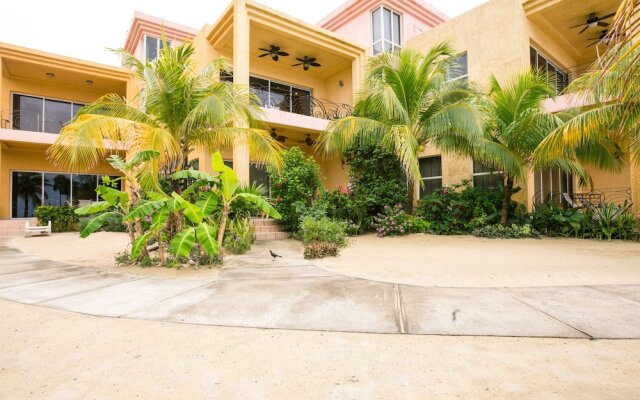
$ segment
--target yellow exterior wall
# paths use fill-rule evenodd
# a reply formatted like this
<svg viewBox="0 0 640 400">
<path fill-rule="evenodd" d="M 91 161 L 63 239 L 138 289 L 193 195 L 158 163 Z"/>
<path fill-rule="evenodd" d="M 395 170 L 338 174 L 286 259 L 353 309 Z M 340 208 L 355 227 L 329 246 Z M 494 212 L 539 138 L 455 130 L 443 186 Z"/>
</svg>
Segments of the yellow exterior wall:
<svg viewBox="0 0 640 400">
<path fill-rule="evenodd" d="M 0 202 L 0 219 L 5 219 L 10 218 L 11 196 L 10 192 L 11 172 L 15 170 L 21 171 L 74 173 L 91 174 L 120 175 L 110 165 L 105 162 L 101 163 L 93 169 L 86 171 L 63 171 L 63 169 L 51 164 L 47 159 L 45 154 L 46 146 L 18 147 L 9 148 L 5 145 L 0 152 L 0 193 L 2 193 L 2 198 Z"/>
</svg>

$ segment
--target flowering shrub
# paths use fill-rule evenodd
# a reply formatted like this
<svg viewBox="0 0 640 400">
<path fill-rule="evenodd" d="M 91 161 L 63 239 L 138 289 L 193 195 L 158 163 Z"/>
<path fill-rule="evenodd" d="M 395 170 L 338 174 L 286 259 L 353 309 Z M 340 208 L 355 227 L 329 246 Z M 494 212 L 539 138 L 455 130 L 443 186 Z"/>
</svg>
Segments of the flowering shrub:
<svg viewBox="0 0 640 400">
<path fill-rule="evenodd" d="M 382 213 L 379 213 L 374 219 L 374 226 L 379 237 L 404 235 L 412 232 L 412 225 L 410 216 L 405 211 L 401 204 L 397 204 L 393 207 L 385 206 Z"/>
</svg>

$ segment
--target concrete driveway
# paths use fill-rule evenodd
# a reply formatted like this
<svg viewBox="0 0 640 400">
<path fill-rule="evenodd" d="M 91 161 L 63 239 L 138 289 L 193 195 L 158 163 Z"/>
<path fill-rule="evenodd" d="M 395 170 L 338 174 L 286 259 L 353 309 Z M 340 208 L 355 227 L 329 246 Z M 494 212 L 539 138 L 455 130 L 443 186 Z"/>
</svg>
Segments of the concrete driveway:
<svg viewBox="0 0 640 400">
<path fill-rule="evenodd" d="M 459 288 L 425 287 L 386 283 L 337 275 L 315 266 L 302 258 L 299 248 L 289 241 L 257 243 L 248 255 L 230 258 L 215 281 L 134 276 L 39 259 L 6 246 L 0 246 L 0 298 L 17 302 L 100 316 L 225 326 L 376 333 L 577 338 L 640 338 L 640 285 L 570 286 L 524 288 Z M 274 261 L 267 253 L 270 248 L 283 256 Z"/>
</svg>

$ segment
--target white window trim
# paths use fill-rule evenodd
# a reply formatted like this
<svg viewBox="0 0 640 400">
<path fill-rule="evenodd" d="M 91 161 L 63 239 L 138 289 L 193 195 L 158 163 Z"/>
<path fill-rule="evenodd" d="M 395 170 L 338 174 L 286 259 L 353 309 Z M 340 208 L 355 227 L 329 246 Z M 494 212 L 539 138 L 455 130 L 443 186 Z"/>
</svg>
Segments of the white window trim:
<svg viewBox="0 0 640 400">
<path fill-rule="evenodd" d="M 11 91 L 10 94 L 10 114 L 9 129 L 14 130 L 13 123 L 14 101 L 14 95 L 25 96 L 34 98 L 38 98 L 43 100 L 42 105 L 42 119 L 40 129 L 37 133 L 43 133 L 52 134 L 48 132 L 44 132 L 45 108 L 45 100 L 49 100 L 54 101 L 70 103 L 71 105 L 71 111 L 70 120 L 74 117 L 73 112 L 73 105 L 85 106 L 87 103 L 82 102 L 82 103 L 71 100 L 59 98 L 43 96 L 25 93 L 21 92 Z"/>
<path fill-rule="evenodd" d="M 396 47 L 400 49 L 403 47 L 402 42 L 402 37 L 404 36 L 402 23 L 403 15 L 389 8 L 384 5 L 380 5 L 370 11 L 371 16 L 370 21 L 372 22 L 371 27 L 371 31 L 372 53 L 374 56 L 381 53 L 385 52 L 384 47 L 384 43 L 389 43 L 392 48 Z M 374 27 L 373 22 L 373 14 L 376 10 L 380 10 L 380 23 L 381 35 L 380 39 L 374 41 L 373 32 Z M 386 40 L 384 33 L 385 29 L 384 28 L 384 9 L 385 9 L 391 12 L 391 40 Z M 394 15 L 398 15 L 400 22 L 399 32 L 400 36 L 397 40 L 397 44 L 394 40 Z M 380 53 L 375 54 L 374 48 L 379 42 L 381 45 L 381 49 Z"/>
<path fill-rule="evenodd" d="M 498 170 L 494 171 L 478 172 L 473 172 L 474 162 L 473 158 L 472 160 L 471 158 L 471 162 L 472 178 L 471 182 L 473 185 L 473 177 L 479 176 L 498 175 L 504 175 L 504 172 Z"/>
</svg>

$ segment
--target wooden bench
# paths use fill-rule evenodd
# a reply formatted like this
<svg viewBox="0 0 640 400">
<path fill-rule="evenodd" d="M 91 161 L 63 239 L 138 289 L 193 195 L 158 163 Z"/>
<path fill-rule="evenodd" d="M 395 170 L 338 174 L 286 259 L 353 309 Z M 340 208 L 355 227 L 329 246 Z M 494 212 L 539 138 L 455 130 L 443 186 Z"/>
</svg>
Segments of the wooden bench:
<svg viewBox="0 0 640 400">
<path fill-rule="evenodd" d="M 45 234 L 49 236 L 51 235 L 51 221 L 48 221 L 48 224 L 45 226 L 31 226 L 27 220 L 25 223 L 25 237 L 28 237 L 32 235 L 45 235 Z"/>
</svg>

